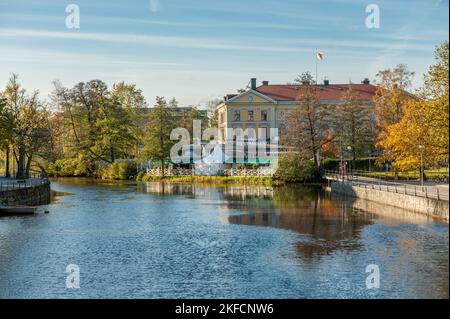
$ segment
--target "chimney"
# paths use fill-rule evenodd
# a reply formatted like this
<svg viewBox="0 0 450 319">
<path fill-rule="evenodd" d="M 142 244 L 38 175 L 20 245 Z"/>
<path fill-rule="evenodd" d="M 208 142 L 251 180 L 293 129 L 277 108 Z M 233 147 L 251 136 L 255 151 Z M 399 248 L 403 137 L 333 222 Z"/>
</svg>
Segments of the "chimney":
<svg viewBox="0 0 450 319">
<path fill-rule="evenodd" d="M 366 78 L 360 83 L 365 84 L 370 84 L 370 80 L 367 78 Z"/>
<path fill-rule="evenodd" d="M 252 90 L 256 90 L 256 82 L 257 84 L 256 80 L 258 79 L 254 78 L 251 78 L 251 88 Z"/>
<path fill-rule="evenodd" d="M 324 79 L 323 85 L 326 86 L 328 86 L 330 83 L 328 79 Z"/>
<path fill-rule="evenodd" d="M 269 85 L 269 81 L 262 81 L 262 85 L 265 86 Z"/>
</svg>

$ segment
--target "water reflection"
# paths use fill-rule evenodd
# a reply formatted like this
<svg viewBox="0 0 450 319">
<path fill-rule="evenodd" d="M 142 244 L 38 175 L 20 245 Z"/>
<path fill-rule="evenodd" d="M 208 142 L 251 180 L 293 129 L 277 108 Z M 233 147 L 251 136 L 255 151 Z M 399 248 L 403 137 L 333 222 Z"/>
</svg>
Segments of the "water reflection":
<svg viewBox="0 0 450 319">
<path fill-rule="evenodd" d="M 0 218 L 0 298 L 5 297 L 156 298 L 432 298 L 448 298 L 448 225 L 387 206 L 365 201 L 331 196 L 318 187 L 262 187 L 229 185 L 224 187 L 208 185 L 114 182 L 105 183 L 83 179 L 60 179 L 52 183 L 53 190 L 70 196 L 58 196 L 58 200 L 45 207 L 51 214 L 39 213 L 32 218 Z M 65 289 L 65 268 L 70 262 L 81 266 L 83 288 L 75 291 Z M 382 272 L 382 284 L 379 290 L 368 290 L 365 285 L 367 264 L 378 264 Z"/>
<path fill-rule="evenodd" d="M 353 200 L 340 198 L 339 200 L 333 199 L 320 187 L 288 186 L 271 187 L 259 186 L 239 186 L 231 185 L 220 188 L 214 195 L 224 203 L 220 209 L 224 216 L 223 221 L 232 224 L 254 226 L 282 228 L 308 237 L 307 240 L 299 241 L 296 248 L 300 257 L 314 257 L 328 254 L 337 250 L 351 250 L 358 249 L 361 245 L 359 237 L 361 231 L 364 227 L 373 223 L 375 215 L 353 205 Z M 197 185 L 187 184 L 147 183 L 147 192 L 171 195 L 182 195 L 196 197 L 203 197 L 208 194 L 211 199 L 211 189 Z M 235 210 L 238 210 L 246 214 L 229 214 Z"/>
</svg>

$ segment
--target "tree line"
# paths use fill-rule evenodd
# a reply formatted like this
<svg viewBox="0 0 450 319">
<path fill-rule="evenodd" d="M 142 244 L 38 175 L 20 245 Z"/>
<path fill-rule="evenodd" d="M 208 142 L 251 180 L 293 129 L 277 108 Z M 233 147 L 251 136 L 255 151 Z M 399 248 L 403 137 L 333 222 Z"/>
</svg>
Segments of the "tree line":
<svg viewBox="0 0 450 319">
<path fill-rule="evenodd" d="M 336 158 L 350 156 L 354 160 L 358 157 L 367 157 L 375 150 L 380 150 L 381 155 L 377 157 L 378 164 L 389 162 L 394 170 L 418 170 L 422 151 L 425 166 L 432 167 L 448 166 L 449 133 L 448 128 L 449 113 L 448 78 L 448 42 L 444 42 L 436 49 L 435 62 L 424 75 L 423 85 L 413 93 L 409 92 L 411 88 L 411 80 L 414 75 L 403 63 L 391 69 L 380 70 L 376 75 L 376 93 L 371 103 L 365 103 L 353 88 L 351 82 L 341 98 L 342 104 L 322 104 L 318 97 L 319 86 L 314 86 L 312 76 L 308 73 L 304 73 L 296 79 L 299 91 L 295 107 L 286 120 L 286 128 L 282 136 L 283 143 L 301 158 L 313 159 L 315 172 L 319 174 L 322 158 L 328 156 Z"/>
<path fill-rule="evenodd" d="M 38 92 L 28 93 L 20 84 L 17 75 L 13 74 L 0 96 L 0 148 L 3 154 L 4 176 L 11 177 L 13 165 L 16 178 L 28 178 L 34 172 L 67 176 L 100 176 L 102 169 L 122 159 L 133 159 L 137 162 L 144 162 L 149 159 L 164 162 L 167 158 L 171 146 L 170 133 L 172 129 L 179 126 L 186 127 L 195 119 L 202 119 L 206 126 L 207 121 L 197 107 L 190 108 L 182 114 L 175 112 L 179 104 L 174 98 L 168 101 L 162 97 L 157 97 L 153 108 L 149 108 L 141 90 L 134 85 L 122 82 L 114 84 L 110 89 L 102 80 L 94 80 L 77 84 L 71 88 L 64 87 L 60 82 L 54 82 L 54 87 L 48 102 L 41 101 Z M 210 101 L 209 108 L 214 110 L 216 102 Z"/>
<path fill-rule="evenodd" d="M 13 74 L 4 90 L 0 92 L 0 149 L 2 154 L 4 176 L 11 177 L 13 165 L 16 178 L 28 178 L 32 172 L 70 176 L 99 176 L 104 168 L 116 163 L 122 159 L 133 159 L 140 164 L 150 159 L 164 166 L 174 141 L 170 141 L 170 133 L 174 127 L 184 127 L 191 130 L 193 119 L 203 119 L 203 126 L 217 127 L 217 117 L 216 106 L 221 102 L 218 98 L 207 103 L 207 119 L 202 116 L 199 108 L 195 107 L 180 115 L 176 99 L 167 100 L 163 97 L 157 97 L 153 108 L 149 108 L 141 90 L 134 85 L 122 82 L 114 84 L 110 89 L 101 79 L 78 83 L 71 88 L 64 87 L 60 82 L 54 82 L 54 88 L 48 101 L 42 100 L 37 92 L 28 92 L 21 85 L 17 75 Z M 438 166 L 448 162 L 448 41 L 438 47 L 436 51 L 436 61 L 424 76 L 423 86 L 413 94 L 409 93 L 414 72 L 409 71 L 406 65 L 401 64 L 393 68 L 379 71 L 376 75 L 377 91 L 372 103 L 363 102 L 351 83 L 342 96 L 343 103 L 330 105 L 322 104 L 318 97 L 318 86 L 314 85 L 312 76 L 307 72 L 297 78 L 298 95 L 294 108 L 286 118 L 286 126 L 281 133 L 281 144 L 299 158 L 289 161 L 297 165 L 311 162 L 313 169 L 318 175 L 323 157 L 338 158 L 350 154 L 353 159 L 367 156 L 374 149 L 382 150 L 379 162 L 391 162 L 394 168 L 400 170 L 417 169 L 420 163 L 419 144 L 423 147 L 426 166 Z"/>
</svg>

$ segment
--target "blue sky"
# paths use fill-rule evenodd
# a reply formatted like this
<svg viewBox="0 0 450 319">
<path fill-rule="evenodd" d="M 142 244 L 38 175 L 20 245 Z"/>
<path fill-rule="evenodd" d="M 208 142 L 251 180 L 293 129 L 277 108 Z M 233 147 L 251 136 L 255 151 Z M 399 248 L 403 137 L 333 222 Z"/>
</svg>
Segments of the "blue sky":
<svg viewBox="0 0 450 319">
<path fill-rule="evenodd" d="M 279 84 L 292 82 L 296 75 L 308 70 L 315 74 L 315 48 L 325 53 L 325 60 L 319 63 L 319 82 L 325 75 L 333 83 L 360 82 L 365 76 L 373 80 L 377 70 L 405 63 L 417 74 L 413 82 L 416 87 L 421 84 L 421 75 L 433 61 L 434 47 L 449 37 L 448 0 L 398 0 L 394 1 L 324 0 L 305 1 L 291 0 L 218 1 L 214 0 L 67 0 L 0 0 L 0 87 L 4 87 L 10 74 L 18 73 L 22 83 L 29 90 L 39 89 L 44 99 L 52 91 L 52 81 L 59 80 L 66 86 L 93 79 L 102 79 L 109 85 L 122 80 L 137 84 L 143 91 L 149 103 L 153 104 L 155 96 L 177 97 L 181 105 L 203 104 L 210 99 L 232 93 L 246 85 L 251 77 Z M 365 8 L 370 2 L 379 5 L 381 17 L 379 29 L 367 29 L 365 23 L 366 15 Z M 80 7 L 80 29 L 67 29 L 65 23 L 66 15 L 65 8 L 70 2 Z"/>
</svg>

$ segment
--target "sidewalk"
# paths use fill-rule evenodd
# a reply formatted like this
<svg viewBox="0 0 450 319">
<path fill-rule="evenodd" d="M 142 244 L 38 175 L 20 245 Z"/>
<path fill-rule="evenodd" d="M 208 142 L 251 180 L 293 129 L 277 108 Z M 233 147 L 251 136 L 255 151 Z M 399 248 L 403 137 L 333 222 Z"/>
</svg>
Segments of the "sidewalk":
<svg viewBox="0 0 450 319">
<path fill-rule="evenodd" d="M 350 183 L 356 186 L 362 187 L 366 189 L 376 189 L 388 192 L 402 193 L 406 195 L 411 195 L 421 197 L 432 198 L 449 201 L 449 185 L 441 182 L 433 182 L 429 181 L 425 182 L 422 188 L 420 181 L 387 180 L 370 177 L 348 174 L 350 175 L 345 175 L 345 183 Z M 342 175 L 330 171 L 326 173 L 326 178 L 331 180 L 342 181 Z"/>
</svg>

